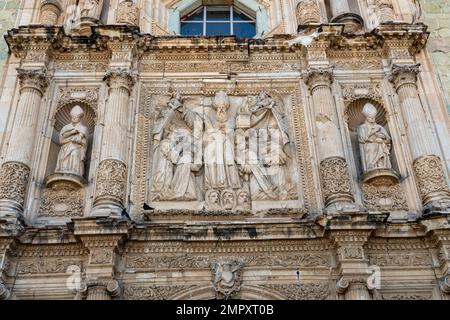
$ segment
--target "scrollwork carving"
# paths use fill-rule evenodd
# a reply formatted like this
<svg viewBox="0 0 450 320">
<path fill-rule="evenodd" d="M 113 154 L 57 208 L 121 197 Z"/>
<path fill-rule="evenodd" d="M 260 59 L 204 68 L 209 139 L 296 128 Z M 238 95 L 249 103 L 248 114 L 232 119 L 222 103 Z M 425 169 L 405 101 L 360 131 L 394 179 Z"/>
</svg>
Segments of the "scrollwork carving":
<svg viewBox="0 0 450 320">
<path fill-rule="evenodd" d="M 28 182 L 30 174 L 30 168 L 24 164 L 19 162 L 5 162 L 2 166 L 0 170 L 0 199 L 8 199 L 13 200 L 22 205 L 23 205 L 28 185 Z"/>
<path fill-rule="evenodd" d="M 417 179 L 419 190 L 425 204 L 427 204 L 432 201 L 433 201 L 435 197 L 439 197 L 439 195 L 443 195 L 447 198 L 450 197 L 450 191 L 445 179 L 441 158 L 435 155 L 427 155 L 419 158 L 414 161 L 413 166 L 415 174 Z"/>
<path fill-rule="evenodd" d="M 321 162 L 320 167 L 320 172 L 322 183 L 322 189 L 324 194 L 325 200 L 327 206 L 332 203 L 342 200 L 348 201 L 348 199 L 353 199 L 353 196 L 351 194 L 351 180 L 346 161 L 342 158 L 338 157 L 333 157 L 325 159 Z"/>
<path fill-rule="evenodd" d="M 138 10 L 132 0 L 123 0 L 125 1 L 120 2 L 117 9 L 116 19 L 117 23 L 123 23 L 128 25 L 137 26 L 138 24 Z"/>
<path fill-rule="evenodd" d="M 112 159 L 106 159 L 101 162 L 99 166 L 97 178 L 96 195 L 96 199 L 103 198 L 107 198 L 115 201 L 121 203 L 124 201 L 126 188 L 126 167 L 124 163 L 120 161 Z"/>
<path fill-rule="evenodd" d="M 311 283 L 293 284 L 270 284 L 262 286 L 269 289 L 275 290 L 281 293 L 286 296 L 290 300 L 325 300 L 328 296 L 330 292 L 329 282 L 319 282 L 315 283 Z"/>
</svg>

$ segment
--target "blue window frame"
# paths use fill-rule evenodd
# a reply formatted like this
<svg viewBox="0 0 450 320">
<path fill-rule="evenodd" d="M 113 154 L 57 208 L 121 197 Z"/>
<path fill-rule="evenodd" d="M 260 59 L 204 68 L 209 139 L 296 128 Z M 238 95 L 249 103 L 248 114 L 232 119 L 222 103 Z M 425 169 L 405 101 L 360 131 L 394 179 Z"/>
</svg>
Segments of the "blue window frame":
<svg viewBox="0 0 450 320">
<path fill-rule="evenodd" d="M 256 19 L 244 12 L 233 6 L 203 6 L 188 14 L 181 19 L 181 35 L 188 36 L 209 36 L 234 35 L 239 38 L 253 38 L 256 34 Z"/>
</svg>

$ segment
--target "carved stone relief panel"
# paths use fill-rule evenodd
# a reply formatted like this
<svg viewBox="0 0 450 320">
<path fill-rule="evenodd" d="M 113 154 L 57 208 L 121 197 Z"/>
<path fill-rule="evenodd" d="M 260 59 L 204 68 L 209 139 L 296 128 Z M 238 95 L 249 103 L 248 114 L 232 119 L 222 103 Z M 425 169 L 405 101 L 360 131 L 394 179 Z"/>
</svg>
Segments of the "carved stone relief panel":
<svg viewBox="0 0 450 320">
<path fill-rule="evenodd" d="M 179 83 L 178 90 L 172 89 L 170 94 L 165 87 L 161 93 L 144 93 L 141 97 L 143 107 L 138 113 L 138 140 L 136 148 L 136 180 L 137 204 L 147 202 L 157 209 L 224 210 L 263 210 L 271 208 L 300 208 L 305 199 L 300 199 L 300 189 L 304 184 L 301 173 L 307 170 L 297 163 L 303 164 L 299 157 L 300 147 L 298 143 L 307 143 L 307 137 L 300 141 L 294 134 L 288 115 L 294 110 L 287 110 L 286 101 L 293 102 L 292 96 L 273 90 L 269 91 L 254 89 L 247 93 L 241 89 L 239 93 L 229 94 L 223 88 L 230 92 L 227 85 L 212 83 L 208 93 L 200 89 L 198 93 L 195 82 L 187 87 Z M 304 126 L 297 117 L 294 113 L 294 122 L 296 126 Z M 299 112 L 300 107 L 294 106 L 295 112 Z M 308 152 L 306 145 L 302 153 Z"/>
</svg>

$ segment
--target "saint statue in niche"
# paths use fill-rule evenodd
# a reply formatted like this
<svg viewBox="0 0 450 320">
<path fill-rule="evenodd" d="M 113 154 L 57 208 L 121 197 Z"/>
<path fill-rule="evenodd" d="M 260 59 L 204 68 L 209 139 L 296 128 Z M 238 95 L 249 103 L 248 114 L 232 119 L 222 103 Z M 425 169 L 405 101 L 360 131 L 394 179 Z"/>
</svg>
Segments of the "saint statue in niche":
<svg viewBox="0 0 450 320">
<path fill-rule="evenodd" d="M 366 119 L 364 123 L 358 127 L 357 131 L 360 148 L 362 166 L 364 173 L 377 169 L 388 169 L 392 168 L 390 157 L 391 139 L 387 131 L 380 125 L 376 123 L 377 108 L 372 104 L 366 103 L 362 112 Z"/>
<path fill-rule="evenodd" d="M 61 148 L 58 155 L 58 158 L 55 173 L 63 173 L 76 175 L 82 177 L 84 173 L 84 163 L 87 149 L 88 131 L 87 127 L 81 123 L 84 116 L 84 111 L 79 105 L 72 107 L 70 114 L 71 118 L 71 122 L 62 128 L 60 134 L 60 140 Z"/>
</svg>

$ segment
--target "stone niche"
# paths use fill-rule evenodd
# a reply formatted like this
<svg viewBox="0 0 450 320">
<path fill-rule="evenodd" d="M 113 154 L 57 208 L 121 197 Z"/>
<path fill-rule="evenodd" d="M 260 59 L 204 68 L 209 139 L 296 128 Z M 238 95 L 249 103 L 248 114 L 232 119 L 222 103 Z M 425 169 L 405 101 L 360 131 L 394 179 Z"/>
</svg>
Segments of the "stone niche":
<svg viewBox="0 0 450 320">
<path fill-rule="evenodd" d="M 362 30 L 364 26 L 364 21 L 361 16 L 360 8 L 357 0 L 325 0 L 325 4 L 329 23 L 338 23 L 344 25 L 344 32 L 349 33 L 354 33 L 358 32 Z"/>
<path fill-rule="evenodd" d="M 143 166 L 148 168 L 146 200 L 151 206 L 159 210 L 177 209 L 192 210 L 221 211 L 229 212 L 289 208 L 301 208 L 297 162 L 293 136 L 290 131 L 289 112 L 284 103 L 290 99 L 274 92 L 262 91 L 253 95 L 236 95 L 219 90 L 209 95 L 186 95 L 174 92 L 170 95 L 151 95 L 149 99 L 153 113 L 151 122 L 140 129 L 149 133 L 141 147 L 148 152 L 147 163 Z"/>
<path fill-rule="evenodd" d="M 68 218 L 82 216 L 84 211 L 85 203 L 85 189 L 89 173 L 93 136 L 96 123 L 96 111 L 92 106 L 97 101 L 98 93 L 94 90 L 86 91 L 74 89 L 62 93 L 62 98 L 59 103 L 53 119 L 53 132 L 49 150 L 45 179 L 45 186 L 42 192 L 40 207 L 38 217 L 61 218 Z M 72 127 L 73 117 L 77 110 L 82 113 L 79 132 Z"/>
<path fill-rule="evenodd" d="M 364 98 L 359 98 L 349 103 L 346 110 L 346 118 L 348 125 L 351 140 L 352 150 L 355 159 L 355 163 L 363 196 L 364 205 L 368 210 L 380 212 L 403 211 L 408 209 L 405 195 L 400 183 L 400 177 L 396 159 L 395 150 L 392 146 L 392 138 L 389 132 L 389 126 L 386 117 L 386 111 L 380 102 L 375 100 Z M 371 128 L 366 122 L 366 114 L 373 112 L 375 122 Z M 376 138 L 378 134 L 382 138 Z"/>
</svg>

